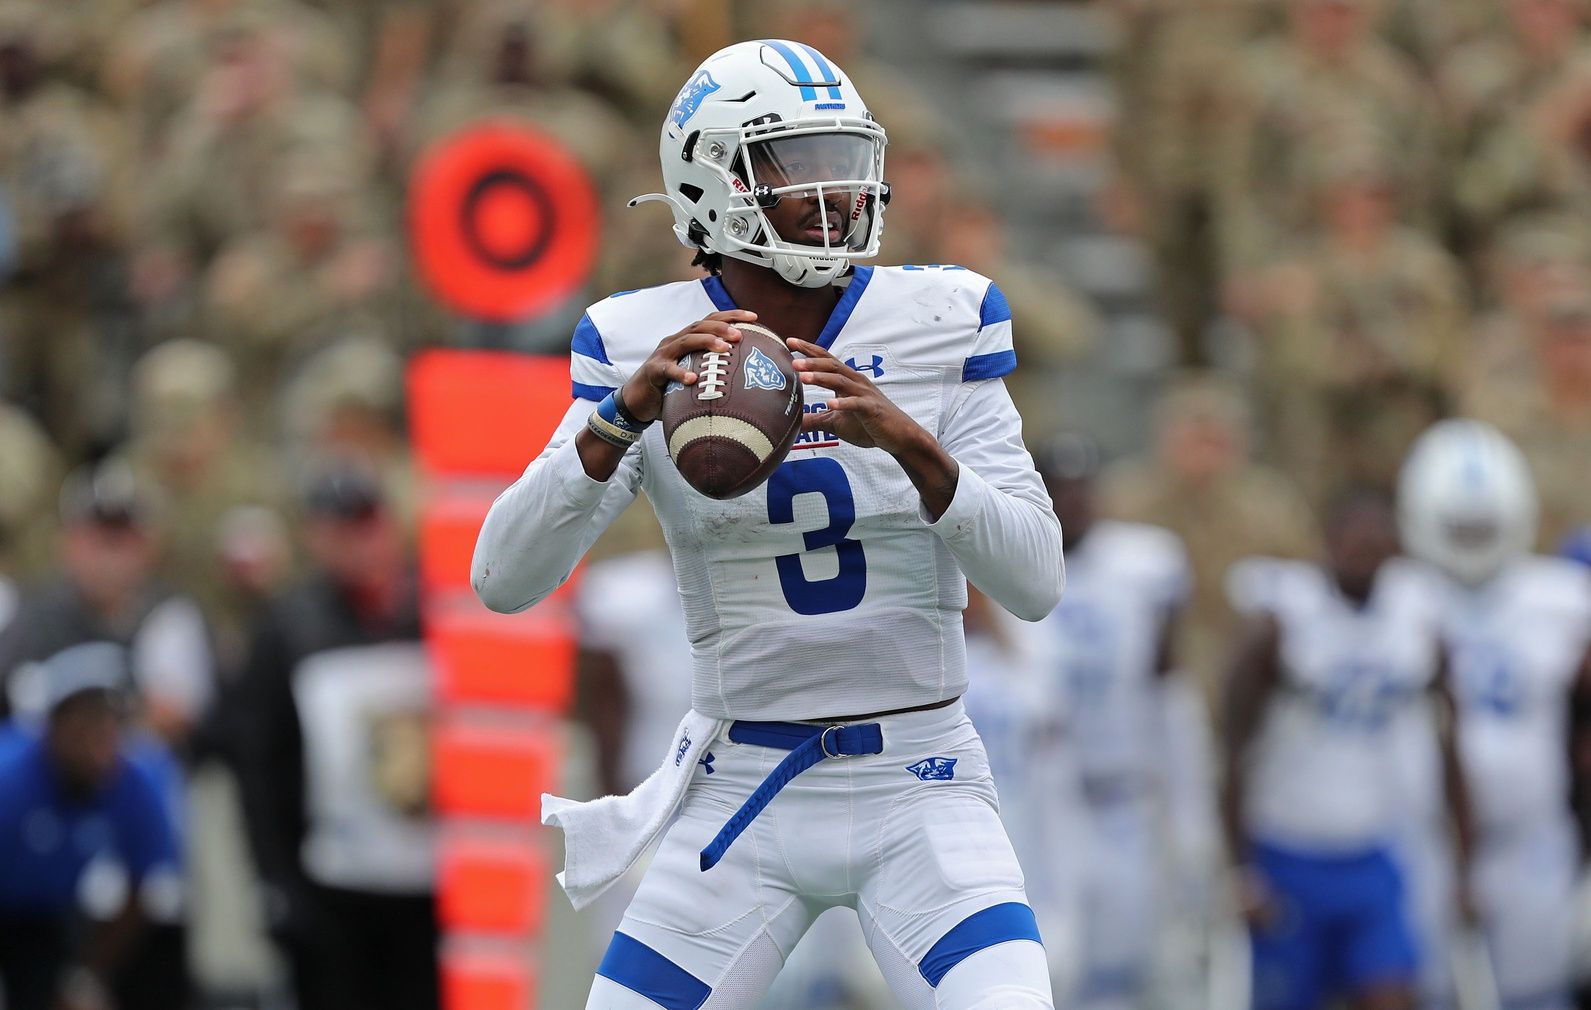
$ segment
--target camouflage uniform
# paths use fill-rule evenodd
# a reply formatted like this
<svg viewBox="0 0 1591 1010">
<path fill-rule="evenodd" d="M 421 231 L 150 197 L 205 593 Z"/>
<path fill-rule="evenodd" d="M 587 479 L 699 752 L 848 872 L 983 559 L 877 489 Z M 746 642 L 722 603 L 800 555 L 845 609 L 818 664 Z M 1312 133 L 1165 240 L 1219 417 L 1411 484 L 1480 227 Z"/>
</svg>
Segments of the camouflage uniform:
<svg viewBox="0 0 1591 1010">
<path fill-rule="evenodd" d="M 0 578 L 22 583 L 42 575 L 51 565 L 50 549 L 53 542 L 55 493 L 60 479 L 59 461 L 47 435 L 32 417 L 12 404 L 0 399 L 0 472 L 6 476 L 0 482 Z"/>
<path fill-rule="evenodd" d="M 1213 706 L 1218 694 L 1218 680 L 1230 643 L 1233 616 L 1226 600 L 1223 577 L 1230 563 L 1253 554 L 1311 558 L 1317 551 L 1318 536 L 1310 509 L 1296 486 L 1281 473 L 1247 461 L 1247 414 L 1240 396 L 1224 384 L 1209 380 L 1189 380 L 1172 389 L 1157 408 L 1157 445 L 1153 458 L 1125 461 L 1106 472 L 1101 488 L 1102 513 L 1118 518 L 1155 524 L 1176 531 L 1188 550 L 1195 583 L 1179 636 L 1182 664 L 1197 677 Z"/>
<path fill-rule="evenodd" d="M 1475 387 L 1466 406 L 1469 413 L 1494 424 L 1518 443 L 1530 464 L 1540 500 L 1539 548 L 1554 551 L 1569 532 L 1591 521 L 1591 288 L 1583 287 L 1554 296 L 1544 308 L 1541 325 L 1533 335 L 1537 366 L 1533 375 L 1502 377 Z"/>
<path fill-rule="evenodd" d="M 1582 39 L 1568 38 L 1557 52 L 1531 55 L 1519 40 L 1502 37 L 1481 39 L 1457 51 L 1443 67 L 1439 78 L 1457 163 L 1452 184 L 1452 200 L 1467 241 L 1482 246 L 1511 214 L 1553 207 L 1580 214 L 1591 213 L 1591 44 Z"/>
<path fill-rule="evenodd" d="M 224 523 L 234 510 L 250 506 L 280 511 L 282 482 L 273 458 L 263 445 L 239 432 L 238 385 L 233 364 L 221 349 L 189 339 L 162 343 L 141 358 L 133 372 L 132 436 L 124 455 L 142 483 L 160 492 L 164 533 L 162 577 L 197 601 L 221 638 L 235 646 L 241 641 L 250 599 L 231 583 L 220 561 L 220 541 Z"/>
<path fill-rule="evenodd" d="M 304 156 L 284 165 L 274 198 L 273 220 L 270 229 L 246 234 L 224 247 L 211 266 L 206 279 L 206 330 L 231 352 L 242 372 L 252 377 L 248 389 L 241 391 L 249 425 L 268 432 L 275 423 L 273 396 L 301 361 L 331 339 L 359 332 L 385 331 L 396 266 L 388 243 L 381 241 L 372 224 L 377 215 L 362 194 L 359 181 L 339 175 L 339 167 L 320 156 Z"/>
<path fill-rule="evenodd" d="M 1311 51 L 1295 37 L 1262 41 L 1243 54 L 1233 112 L 1219 148 L 1221 246 L 1229 268 L 1249 269 L 1263 262 L 1297 236 L 1309 234 L 1315 225 L 1312 196 L 1316 167 L 1346 144 L 1367 143 L 1398 151 L 1393 183 L 1406 197 L 1405 213 L 1414 223 L 1429 220 L 1428 194 L 1438 166 L 1434 103 L 1430 91 L 1403 56 L 1373 37 L 1364 36 L 1335 55 Z M 1367 0 L 1291 0 L 1296 18 L 1307 5 L 1352 5 L 1368 16 Z"/>
</svg>

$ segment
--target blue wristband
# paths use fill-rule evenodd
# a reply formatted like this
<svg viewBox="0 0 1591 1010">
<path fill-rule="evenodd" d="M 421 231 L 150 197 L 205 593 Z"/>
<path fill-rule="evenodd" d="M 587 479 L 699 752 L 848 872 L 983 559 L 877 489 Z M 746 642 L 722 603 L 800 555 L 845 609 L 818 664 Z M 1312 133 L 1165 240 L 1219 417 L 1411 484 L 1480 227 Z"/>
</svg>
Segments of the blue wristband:
<svg viewBox="0 0 1591 1010">
<path fill-rule="evenodd" d="M 651 422 L 643 423 L 634 418 L 624 407 L 619 398 L 619 389 L 614 389 L 597 406 L 595 413 L 610 424 L 625 431 L 638 434 L 644 431 Z"/>
</svg>

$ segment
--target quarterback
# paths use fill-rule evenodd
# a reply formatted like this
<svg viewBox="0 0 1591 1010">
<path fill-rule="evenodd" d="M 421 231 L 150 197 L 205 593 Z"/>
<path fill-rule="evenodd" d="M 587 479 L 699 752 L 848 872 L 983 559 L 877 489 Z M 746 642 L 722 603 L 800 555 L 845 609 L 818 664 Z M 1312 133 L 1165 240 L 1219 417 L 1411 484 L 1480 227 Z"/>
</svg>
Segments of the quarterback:
<svg viewBox="0 0 1591 1010">
<path fill-rule="evenodd" d="M 578 907 L 593 899 L 661 835 L 661 845 L 599 968 L 587 1007 L 617 1010 L 718 1010 L 754 1006 L 812 920 L 831 906 L 854 908 L 873 956 L 903 1007 L 949 1010 L 1051 1008 L 1046 960 L 1015 856 L 1000 823 L 986 755 L 959 701 L 967 683 L 962 618 L 967 580 L 1020 618 L 1040 620 L 1059 602 L 1063 583 L 1060 527 L 1020 436 L 1020 421 L 1001 379 L 1015 367 L 1009 307 L 994 283 L 963 268 L 859 266 L 878 252 L 889 191 L 883 179 L 884 132 L 841 71 L 813 48 L 791 41 L 741 42 L 710 57 L 685 84 L 662 123 L 662 193 L 640 198 L 666 204 L 680 242 L 697 250 L 708 277 L 615 295 L 590 307 L 572 337 L 573 404 L 544 451 L 494 504 L 479 535 L 471 580 L 489 608 L 512 613 L 537 604 L 561 584 L 602 530 L 643 490 L 662 521 L 681 593 L 693 658 L 692 707 L 657 771 L 631 794 L 582 804 L 545 797 L 544 820 L 565 830 L 564 888 Z M 753 320 L 785 337 L 807 396 L 801 436 L 767 482 L 729 501 L 699 495 L 679 474 L 657 424 L 665 396 L 699 380 L 681 360 L 730 349 Z"/>
</svg>

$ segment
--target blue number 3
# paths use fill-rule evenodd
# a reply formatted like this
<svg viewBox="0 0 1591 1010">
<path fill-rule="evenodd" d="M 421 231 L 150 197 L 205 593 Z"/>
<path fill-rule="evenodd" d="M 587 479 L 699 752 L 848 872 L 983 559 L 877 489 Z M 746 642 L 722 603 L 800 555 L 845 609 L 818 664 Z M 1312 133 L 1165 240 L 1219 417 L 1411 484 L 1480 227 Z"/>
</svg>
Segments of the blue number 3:
<svg viewBox="0 0 1591 1010">
<path fill-rule="evenodd" d="M 794 523 L 794 498 L 801 493 L 818 493 L 824 497 L 830 522 L 826 527 L 803 534 L 805 553 L 833 546 L 838 563 L 838 573 L 830 578 L 815 580 L 807 578 L 799 552 L 775 557 L 781 589 L 792 611 L 807 616 L 851 610 L 861 602 L 866 590 L 866 562 L 862 542 L 847 537 L 855 521 L 855 505 L 851 486 L 842 465 L 830 458 L 811 458 L 786 462 L 770 476 L 767 495 L 770 524 Z"/>
</svg>

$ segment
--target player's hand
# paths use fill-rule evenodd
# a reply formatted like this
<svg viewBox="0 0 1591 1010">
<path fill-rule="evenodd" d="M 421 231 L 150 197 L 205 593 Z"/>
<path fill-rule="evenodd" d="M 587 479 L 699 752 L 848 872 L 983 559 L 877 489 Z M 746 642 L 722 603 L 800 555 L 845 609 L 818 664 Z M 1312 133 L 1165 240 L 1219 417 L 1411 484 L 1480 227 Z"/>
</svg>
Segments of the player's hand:
<svg viewBox="0 0 1591 1010">
<path fill-rule="evenodd" d="M 661 413 L 664 391 L 671 381 L 693 386 L 698 381 L 697 373 L 680 368 L 679 361 L 688 354 L 699 351 L 727 352 L 740 337 L 740 332 L 733 324 L 739 322 L 752 322 L 758 317 L 753 312 L 737 309 L 716 312 L 661 341 L 646 361 L 626 382 L 621 391 L 624 408 L 639 422 L 654 421 Z"/>
<path fill-rule="evenodd" d="M 1234 871 L 1233 883 L 1235 904 L 1241 916 L 1254 930 L 1265 930 L 1276 921 L 1278 910 L 1270 884 L 1259 870 L 1252 866 L 1242 866 Z"/>
<path fill-rule="evenodd" d="M 850 367 L 819 345 L 796 339 L 787 339 L 787 347 L 803 356 L 794 360 L 794 368 L 802 383 L 830 389 L 835 394 L 828 402 L 828 411 L 805 414 L 802 425 L 802 431 L 821 429 L 832 433 L 844 441 L 863 447 L 878 447 L 893 453 L 903 450 L 913 438 L 922 436 L 923 429 L 875 386 L 869 377 Z"/>
</svg>

